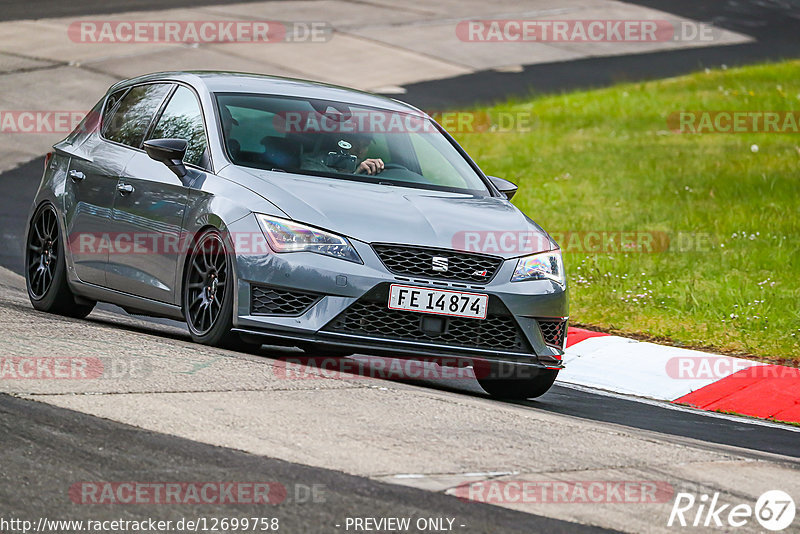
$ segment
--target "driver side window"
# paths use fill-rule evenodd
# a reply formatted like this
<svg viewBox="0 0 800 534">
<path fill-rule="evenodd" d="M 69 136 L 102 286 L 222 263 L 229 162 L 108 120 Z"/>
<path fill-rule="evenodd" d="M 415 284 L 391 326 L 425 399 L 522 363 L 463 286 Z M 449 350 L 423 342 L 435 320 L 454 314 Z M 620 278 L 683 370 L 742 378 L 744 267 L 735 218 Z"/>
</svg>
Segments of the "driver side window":
<svg viewBox="0 0 800 534">
<path fill-rule="evenodd" d="M 205 129 L 200 106 L 193 92 L 185 86 L 179 86 L 164 109 L 156 125 L 148 139 L 178 138 L 186 140 L 188 144 L 184 162 L 190 164 L 201 167 L 205 166 L 207 144 Z"/>
</svg>

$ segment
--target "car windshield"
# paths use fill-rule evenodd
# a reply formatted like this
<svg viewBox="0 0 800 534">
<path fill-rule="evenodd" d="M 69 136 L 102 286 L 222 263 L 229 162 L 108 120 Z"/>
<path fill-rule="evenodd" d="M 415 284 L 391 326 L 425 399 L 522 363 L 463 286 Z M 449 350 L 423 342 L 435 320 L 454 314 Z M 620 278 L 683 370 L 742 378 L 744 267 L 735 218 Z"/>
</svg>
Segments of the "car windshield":
<svg viewBox="0 0 800 534">
<path fill-rule="evenodd" d="M 268 95 L 219 93 L 216 97 L 226 150 L 233 164 L 254 168 L 434 190 L 468 193 L 474 195 L 489 195 L 487 187 L 472 166 L 440 131 L 432 120 L 420 114 L 399 112 L 332 101 Z"/>
</svg>

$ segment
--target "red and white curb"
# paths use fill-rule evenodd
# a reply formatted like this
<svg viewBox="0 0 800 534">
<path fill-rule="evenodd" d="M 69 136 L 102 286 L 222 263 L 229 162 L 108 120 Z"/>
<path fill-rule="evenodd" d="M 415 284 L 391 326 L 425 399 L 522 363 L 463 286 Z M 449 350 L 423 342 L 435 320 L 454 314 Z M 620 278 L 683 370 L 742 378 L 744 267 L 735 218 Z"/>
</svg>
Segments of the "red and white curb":
<svg viewBox="0 0 800 534">
<path fill-rule="evenodd" d="M 575 328 L 569 328 L 566 351 L 563 359 L 566 367 L 559 375 L 559 382 L 671 402 L 710 411 L 731 412 L 766 419 L 800 423 L 800 369 L 777 365 L 769 365 L 744 359 L 646 342 Z"/>
</svg>

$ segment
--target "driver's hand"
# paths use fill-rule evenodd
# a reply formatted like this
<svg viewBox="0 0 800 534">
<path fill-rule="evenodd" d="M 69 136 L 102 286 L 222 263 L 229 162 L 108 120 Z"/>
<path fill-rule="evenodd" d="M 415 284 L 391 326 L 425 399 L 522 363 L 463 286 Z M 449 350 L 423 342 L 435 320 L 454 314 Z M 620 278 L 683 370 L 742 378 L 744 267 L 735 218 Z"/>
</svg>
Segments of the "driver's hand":
<svg viewBox="0 0 800 534">
<path fill-rule="evenodd" d="M 378 174 L 384 170 L 384 164 L 383 160 L 379 158 L 373 159 L 369 158 L 361 162 L 356 171 L 356 174 L 365 173 L 371 175 Z"/>
</svg>

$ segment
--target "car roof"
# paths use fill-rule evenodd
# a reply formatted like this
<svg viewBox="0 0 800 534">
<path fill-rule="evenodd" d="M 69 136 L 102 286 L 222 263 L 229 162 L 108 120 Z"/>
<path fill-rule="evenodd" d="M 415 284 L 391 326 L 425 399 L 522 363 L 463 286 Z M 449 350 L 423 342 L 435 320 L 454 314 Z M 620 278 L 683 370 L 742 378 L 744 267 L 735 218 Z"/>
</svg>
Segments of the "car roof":
<svg viewBox="0 0 800 534">
<path fill-rule="evenodd" d="M 114 85 L 110 92 L 126 86 L 147 82 L 162 81 L 180 81 L 193 86 L 198 90 L 204 89 L 211 93 L 243 93 L 281 95 L 334 101 L 401 112 L 422 113 L 418 108 L 397 100 L 350 88 L 306 80 L 250 73 L 215 71 L 176 71 L 149 74 L 122 81 Z"/>
</svg>

